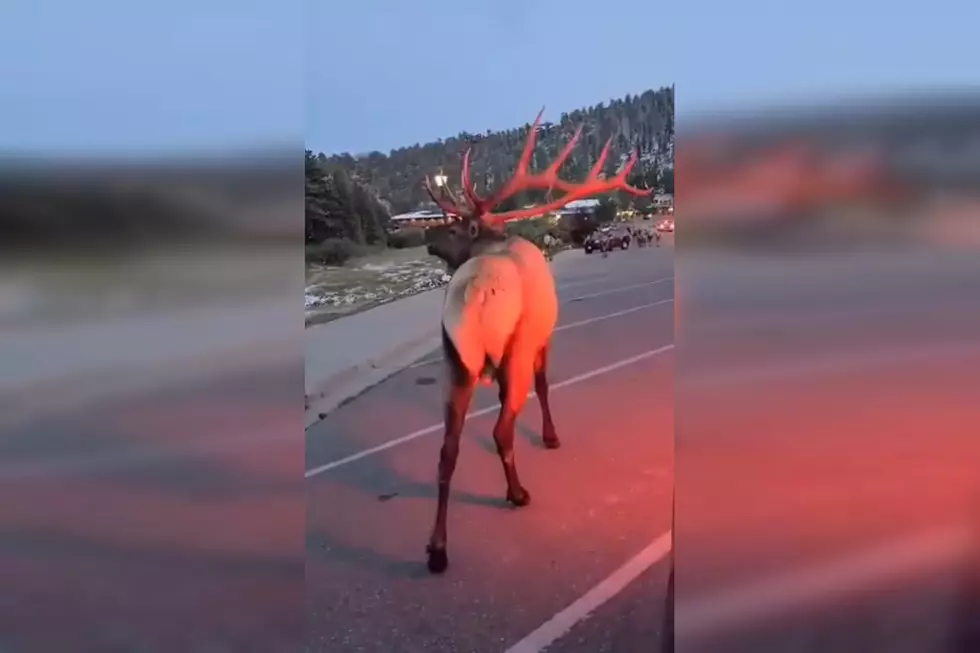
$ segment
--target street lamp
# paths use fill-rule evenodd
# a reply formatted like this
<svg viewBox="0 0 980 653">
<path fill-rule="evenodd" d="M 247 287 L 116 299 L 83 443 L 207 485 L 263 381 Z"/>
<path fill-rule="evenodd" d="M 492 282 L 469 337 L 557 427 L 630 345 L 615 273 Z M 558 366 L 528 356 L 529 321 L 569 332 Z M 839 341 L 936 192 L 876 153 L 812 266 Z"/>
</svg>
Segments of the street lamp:
<svg viewBox="0 0 980 653">
<path fill-rule="evenodd" d="M 442 196 L 445 197 L 448 193 L 448 177 L 440 170 L 438 174 L 434 175 L 434 181 Z M 448 214 L 442 209 L 443 221 L 444 224 L 448 219 Z"/>
</svg>

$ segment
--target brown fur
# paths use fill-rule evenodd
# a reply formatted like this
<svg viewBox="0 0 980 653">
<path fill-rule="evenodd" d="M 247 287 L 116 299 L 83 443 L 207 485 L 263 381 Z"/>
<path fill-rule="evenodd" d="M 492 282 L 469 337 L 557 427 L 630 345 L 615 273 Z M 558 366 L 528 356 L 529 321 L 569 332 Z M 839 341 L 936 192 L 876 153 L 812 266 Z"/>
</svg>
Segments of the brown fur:
<svg viewBox="0 0 980 653">
<path fill-rule="evenodd" d="M 558 305 L 554 279 L 543 253 L 534 245 L 520 237 L 505 237 L 503 226 L 507 221 L 540 216 L 579 199 L 615 190 L 646 196 L 652 191 L 633 188 L 626 181 L 638 158 L 635 151 L 614 179 L 607 179 L 601 174 L 613 139 L 607 142 L 584 182 L 575 184 L 559 179 L 557 174 L 582 133 L 581 126 L 556 159 L 540 174 L 528 171 L 543 110 L 531 127 L 513 178 L 490 196 L 481 198 L 470 178 L 469 151 L 463 157 L 461 180 L 465 199 L 454 195 L 444 184 L 437 193 L 427 178 L 425 188 L 434 202 L 454 221 L 427 236 L 429 253 L 444 260 L 452 276 L 443 309 L 443 343 L 448 369 L 445 433 L 439 464 L 439 488 L 437 514 L 428 548 L 428 567 L 434 573 L 443 573 L 449 563 L 446 551 L 448 498 L 466 414 L 479 378 L 494 377 L 498 385 L 501 408 L 493 433 L 507 483 L 507 500 L 516 506 L 526 506 L 531 498 L 518 479 L 513 450 L 515 423 L 533 385 L 543 412 L 543 441 L 549 449 L 561 445 L 554 430 L 548 399 L 547 363 L 550 340 L 557 321 Z M 563 195 L 542 205 L 491 214 L 493 209 L 527 189 L 560 191 Z"/>
<path fill-rule="evenodd" d="M 498 385 L 501 408 L 493 433 L 507 484 L 507 500 L 515 506 L 526 506 L 531 497 L 520 483 L 515 464 L 514 445 L 516 421 L 532 388 L 536 391 L 543 415 L 542 433 L 545 446 L 553 449 L 561 446 L 555 431 L 548 401 L 547 372 L 547 352 L 557 319 L 558 305 L 554 279 L 547 261 L 535 245 L 520 237 L 502 238 L 495 232 L 481 238 L 481 229 L 470 229 L 465 223 L 452 230 L 445 230 L 443 239 L 430 244 L 430 250 L 440 256 L 454 272 L 447 291 L 443 311 L 443 350 L 447 365 L 446 430 L 439 466 L 439 495 L 436 520 L 428 548 L 430 571 L 441 573 L 448 563 L 446 548 L 449 488 L 457 460 L 462 429 L 475 388 L 480 379 L 494 378 Z"/>
</svg>

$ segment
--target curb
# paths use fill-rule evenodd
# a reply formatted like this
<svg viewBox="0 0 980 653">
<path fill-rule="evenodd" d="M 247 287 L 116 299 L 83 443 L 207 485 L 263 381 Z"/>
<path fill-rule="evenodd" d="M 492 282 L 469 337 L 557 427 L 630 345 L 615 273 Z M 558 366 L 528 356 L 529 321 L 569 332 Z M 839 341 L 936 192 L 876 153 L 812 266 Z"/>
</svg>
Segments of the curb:
<svg viewBox="0 0 980 653">
<path fill-rule="evenodd" d="M 305 405 L 305 429 L 309 428 L 326 417 L 329 413 L 350 399 L 402 370 L 439 347 L 442 340 L 439 327 L 427 331 L 423 334 L 388 351 L 361 363 L 352 365 L 317 383 L 306 396 Z"/>
</svg>

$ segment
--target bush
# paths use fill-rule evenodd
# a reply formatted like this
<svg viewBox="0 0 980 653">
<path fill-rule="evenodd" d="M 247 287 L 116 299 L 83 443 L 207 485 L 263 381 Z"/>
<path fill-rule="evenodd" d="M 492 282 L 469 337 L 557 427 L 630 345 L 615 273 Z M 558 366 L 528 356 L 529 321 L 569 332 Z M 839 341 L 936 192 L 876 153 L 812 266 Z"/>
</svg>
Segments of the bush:
<svg viewBox="0 0 980 653">
<path fill-rule="evenodd" d="M 425 235 L 425 230 L 417 228 L 407 228 L 388 234 L 387 242 L 389 247 L 396 249 L 402 249 L 418 247 L 424 246 L 426 242 Z"/>
<path fill-rule="evenodd" d="M 351 240 L 335 238 L 325 240 L 318 244 L 306 245 L 306 261 L 327 265 L 341 266 L 348 260 L 363 253 L 361 246 Z"/>
<path fill-rule="evenodd" d="M 599 200 L 599 204 L 595 212 L 596 221 L 600 223 L 607 223 L 611 222 L 616 218 L 617 210 L 617 206 L 613 200 L 607 197 L 604 197 Z"/>
<path fill-rule="evenodd" d="M 573 245 L 575 242 L 575 235 L 571 225 L 566 221 L 562 221 L 557 226 L 554 234 L 563 245 Z"/>
<path fill-rule="evenodd" d="M 554 233 L 562 243 L 572 246 L 581 246 L 585 238 L 593 231 L 597 228 L 597 222 L 594 217 L 588 214 L 566 216 L 560 219 Z"/>
</svg>

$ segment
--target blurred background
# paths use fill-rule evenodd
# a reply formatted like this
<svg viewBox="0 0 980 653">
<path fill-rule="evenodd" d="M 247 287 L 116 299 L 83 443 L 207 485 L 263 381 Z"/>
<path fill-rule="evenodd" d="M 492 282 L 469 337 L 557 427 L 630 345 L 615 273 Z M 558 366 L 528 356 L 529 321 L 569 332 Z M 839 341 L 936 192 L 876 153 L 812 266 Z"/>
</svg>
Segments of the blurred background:
<svg viewBox="0 0 980 653">
<path fill-rule="evenodd" d="M 304 586 L 302 271 L 302 54 L 293 35 L 300 29 L 301 7 L 179 2 L 153 6 L 116 2 L 41 2 L 6 2 L 0 14 L 0 334 L 0 650 L 19 652 L 93 651 L 297 651 L 302 647 Z"/>
<path fill-rule="evenodd" d="M 718 113 L 679 123 L 677 164 L 677 337 L 675 461 L 676 651 L 965 651 L 977 648 L 976 626 L 980 621 L 976 569 L 977 486 L 980 341 L 980 93 L 910 92 L 853 99 L 833 106 L 772 109 L 754 115 Z"/>
<path fill-rule="evenodd" d="M 338 3 L 230 3 L 14 0 L 0 8 L 0 572 L 0 650 L 20 652 L 297 651 L 304 645 L 305 487 L 301 397 L 303 382 L 301 140 L 369 150 L 400 119 L 425 135 L 460 132 L 441 107 L 472 104 L 475 124 L 521 124 L 538 106 L 537 85 L 563 86 L 569 107 L 630 91 L 634 82 L 607 71 L 669 70 L 677 88 L 676 211 L 676 651 L 966 652 L 980 650 L 976 535 L 980 360 L 980 117 L 974 29 L 964 2 L 790 4 L 694 2 L 662 7 L 617 0 L 596 18 L 591 5 L 535 12 L 535 3 L 475 3 L 499 35 L 465 58 L 444 31 L 381 38 L 377 25 L 397 25 L 400 11 L 453 15 L 449 6 L 416 7 L 369 0 L 356 17 Z M 486 93 L 514 95 L 512 115 L 489 115 L 480 98 Z M 306 129 L 303 105 L 331 108 L 330 120 Z M 440 77 L 438 61 L 457 57 L 468 73 Z M 383 53 L 370 77 L 348 63 Z M 372 117 L 376 129 L 353 129 L 355 115 Z M 377 102 L 365 88 L 381 88 L 392 101 Z M 583 56 L 597 64 L 587 73 L 576 67 Z"/>
</svg>

